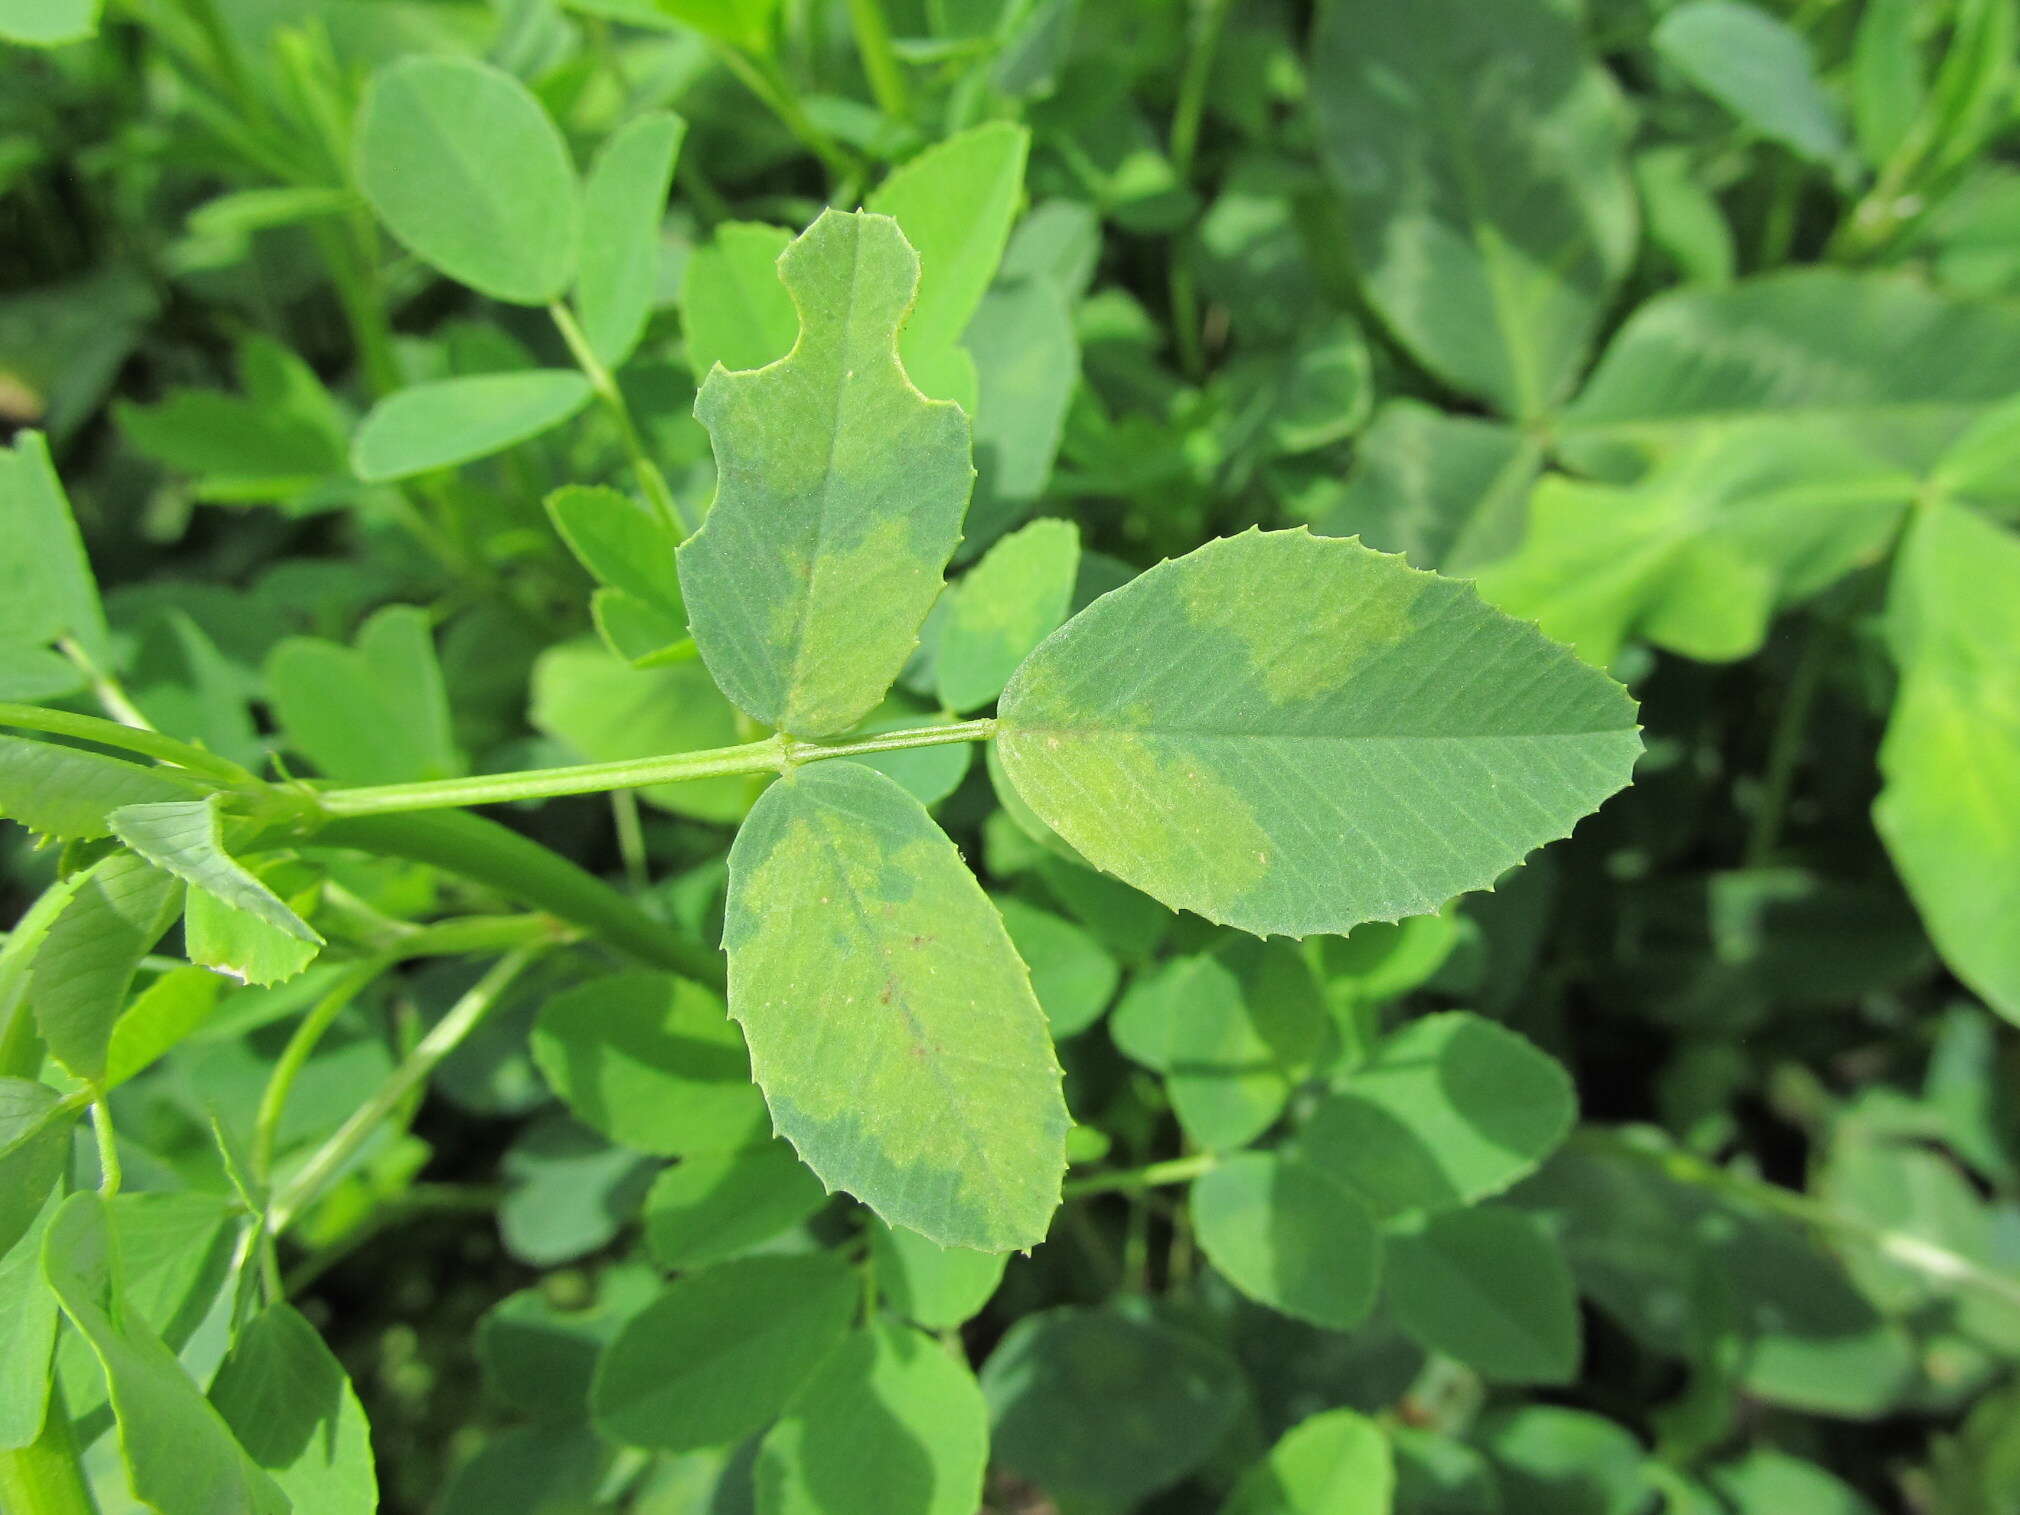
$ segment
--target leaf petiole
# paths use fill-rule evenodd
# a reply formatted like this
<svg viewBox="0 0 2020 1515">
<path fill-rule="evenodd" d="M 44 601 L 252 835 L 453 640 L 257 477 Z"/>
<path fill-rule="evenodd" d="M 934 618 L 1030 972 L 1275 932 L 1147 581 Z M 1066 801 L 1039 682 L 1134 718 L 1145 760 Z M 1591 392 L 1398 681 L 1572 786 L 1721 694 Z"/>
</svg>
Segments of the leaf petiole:
<svg viewBox="0 0 2020 1515">
<path fill-rule="evenodd" d="M 379 1089 L 313 1154 L 291 1180 L 277 1190 L 267 1212 L 267 1231 L 279 1236 L 293 1218 L 316 1199 L 378 1128 L 455 1048 L 488 1016 L 523 970 L 539 955 L 540 949 L 525 946 L 502 957 L 445 1014 L 386 1079 Z"/>
<path fill-rule="evenodd" d="M 1105 1193 L 1137 1193 L 1147 1190 L 1187 1182 L 1204 1175 L 1219 1166 L 1220 1158 L 1212 1152 L 1203 1152 L 1128 1169 L 1092 1174 L 1084 1178 L 1067 1180 L 1062 1191 L 1066 1199 L 1082 1198 Z"/>
<path fill-rule="evenodd" d="M 260 783 L 256 776 L 237 764 L 205 750 L 150 730 L 98 717 L 32 705 L 0 701 L 0 725 L 72 737 L 137 753 L 204 775 L 219 782 L 236 785 Z"/>
<path fill-rule="evenodd" d="M 968 721 L 888 732 L 837 743 L 809 742 L 778 735 L 747 744 L 643 758 L 425 782 L 332 790 L 313 796 L 325 816 L 340 818 L 448 808 L 600 792 L 674 782 L 789 770 L 800 763 L 991 738 L 997 723 L 992 717 Z"/>
<path fill-rule="evenodd" d="M 558 299 L 549 304 L 549 313 L 571 355 L 614 420 L 635 475 L 662 523 L 682 539 L 693 532 L 697 524 L 686 517 L 658 465 L 651 459 L 621 391 L 609 369 L 596 356 L 568 304 Z"/>
</svg>

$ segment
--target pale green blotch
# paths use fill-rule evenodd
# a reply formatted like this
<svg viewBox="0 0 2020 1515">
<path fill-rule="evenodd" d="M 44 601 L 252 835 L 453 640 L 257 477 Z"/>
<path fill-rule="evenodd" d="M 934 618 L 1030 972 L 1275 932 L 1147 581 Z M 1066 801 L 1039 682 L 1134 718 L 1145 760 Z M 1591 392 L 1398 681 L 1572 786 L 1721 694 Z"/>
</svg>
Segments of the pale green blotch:
<svg viewBox="0 0 2020 1515">
<path fill-rule="evenodd" d="M 1318 698 L 1346 683 L 1356 669 L 1377 651 L 1400 643 L 1412 629 L 1413 608 L 1432 578 L 1428 575 L 1397 576 L 1384 556 L 1371 551 L 1354 557 L 1300 551 L 1255 558 L 1242 575 L 1194 573 L 1177 580 L 1181 604 L 1193 625 L 1231 635 L 1247 656 L 1239 675 L 1257 682 L 1270 700 L 1280 705 Z M 1299 636 L 1288 638 L 1270 611 L 1272 602 L 1300 607 Z"/>
<path fill-rule="evenodd" d="M 1010 682 L 998 707 L 1002 767 L 1027 805 L 1091 862 L 1167 904 L 1260 934 L 1341 933 L 1362 922 L 1434 912 L 1455 894 L 1486 887 L 1533 848 L 1558 838 L 1626 781 L 1640 746 L 1634 703 L 1621 687 L 1536 631 L 1486 606 L 1468 584 L 1420 572 L 1352 541 L 1299 532 L 1244 533 L 1159 566 L 1092 604 L 1034 651 Z"/>
<path fill-rule="evenodd" d="M 679 549 L 678 567 L 691 627 L 704 662 L 725 694 L 764 724 L 806 738 L 845 732 L 878 704 L 908 659 L 956 544 L 974 475 L 966 418 L 957 406 L 924 398 L 897 359 L 897 336 L 918 286 L 918 259 L 888 216 L 828 211 L 778 259 L 780 275 L 800 314 L 800 338 L 785 359 L 748 373 L 713 370 L 702 385 L 695 413 L 712 437 L 718 470 L 718 495 L 704 526 Z"/>
<path fill-rule="evenodd" d="M 893 781 L 858 763 L 826 762 L 799 769 L 765 791 L 732 847 L 724 942 L 729 958 L 729 1012 L 741 1025 L 776 1127 L 828 1187 L 847 1189 L 887 1219 L 944 1245 L 996 1252 L 1031 1247 L 1043 1238 L 1060 1195 L 1068 1120 L 1045 1018 L 999 916 L 954 848 L 915 799 Z"/>
</svg>

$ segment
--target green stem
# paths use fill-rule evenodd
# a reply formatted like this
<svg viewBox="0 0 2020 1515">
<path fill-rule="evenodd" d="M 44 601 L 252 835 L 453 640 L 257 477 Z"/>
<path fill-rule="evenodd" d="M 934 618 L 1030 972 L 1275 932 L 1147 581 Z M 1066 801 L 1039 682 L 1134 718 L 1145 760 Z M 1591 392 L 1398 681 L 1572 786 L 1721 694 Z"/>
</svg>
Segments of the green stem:
<svg viewBox="0 0 2020 1515">
<path fill-rule="evenodd" d="M 256 776 L 238 765 L 205 750 L 148 730 L 88 715 L 26 704 L 0 702 L 0 725 L 72 737 L 141 754 L 229 784 L 257 784 Z"/>
<path fill-rule="evenodd" d="M 837 743 L 814 743 L 778 736 L 735 746 L 635 759 L 433 781 L 325 791 L 314 796 L 322 811 L 333 818 L 347 818 L 546 798 L 701 779 L 786 771 L 803 762 L 986 739 L 994 733 L 995 720 L 987 718 L 958 723 L 908 729 Z"/>
<path fill-rule="evenodd" d="M 1574 1139 L 1582 1145 L 1647 1164 L 1673 1179 L 1862 1245 L 1938 1281 L 1974 1287 L 1997 1297 L 2010 1306 L 2020 1307 L 2020 1277 L 1995 1271 L 1972 1259 L 1913 1234 L 1880 1225 L 1779 1185 L 1733 1173 L 1673 1147 L 1645 1145 L 1616 1132 L 1586 1127 Z"/>
<path fill-rule="evenodd" d="M 83 674 L 94 697 L 116 724 L 145 731 L 156 731 L 154 724 L 139 710 L 115 676 L 101 669 L 80 644 L 71 637 L 61 637 L 56 644 L 59 652 Z"/>
<path fill-rule="evenodd" d="M 538 948 L 523 948 L 500 958 L 421 1040 L 381 1085 L 309 1159 L 298 1173 L 277 1191 L 266 1218 L 269 1232 L 279 1236 L 294 1217 L 315 1200 L 387 1118 L 404 1103 L 435 1069 L 494 1009 L 517 977 L 538 954 Z"/>
<path fill-rule="evenodd" d="M 1232 0 L 1209 0 L 1192 36 L 1181 80 L 1168 140 L 1168 152 L 1178 181 L 1189 184 L 1195 162 L 1212 68 L 1222 32 L 1232 8 Z M 1181 367 L 1188 376 L 1197 380 L 1205 371 L 1196 285 L 1186 246 L 1177 238 L 1171 244 L 1170 294 L 1173 330 Z"/>
<path fill-rule="evenodd" d="M 59 1383 L 51 1382 L 42 1428 L 34 1441 L 22 1448 L 0 1452 L 0 1509 L 11 1515 L 99 1515 L 99 1508 L 82 1474 L 78 1451 Z"/>
<path fill-rule="evenodd" d="M 550 303 L 548 310 L 572 357 L 615 422 L 634 473 L 658 516 L 667 528 L 683 538 L 692 533 L 697 524 L 687 518 L 655 462 L 651 459 L 615 378 L 596 355 L 566 302 L 558 300 Z"/>
<path fill-rule="evenodd" d="M 1179 180 L 1188 180 L 1194 164 L 1214 58 L 1233 0 L 1207 0 L 1206 10 L 1193 34 L 1181 80 L 1168 142 L 1169 155 Z"/>
<path fill-rule="evenodd" d="M 1827 623 L 1813 620 L 1781 704 L 1743 857 L 1743 867 L 1758 868 L 1767 865 L 1775 853 L 1807 730 L 1810 712 L 1827 664 Z"/>
<path fill-rule="evenodd" d="M 91 1117 L 96 1140 L 101 1172 L 100 1194 L 109 1199 L 117 1195 L 122 1187 L 123 1175 L 116 1134 L 109 1108 L 105 1100 L 100 1098 L 91 1103 Z"/>
<path fill-rule="evenodd" d="M 371 234 L 369 225 L 361 228 L 354 222 L 340 231 L 319 218 L 310 228 L 328 269 L 369 390 L 380 399 L 402 387 L 384 302 L 380 298 L 374 265 L 365 245 Z"/>
<path fill-rule="evenodd" d="M 1069 1179 L 1063 1187 L 1064 1198 L 1072 1199 L 1107 1193 L 1138 1193 L 1149 1189 L 1188 1182 L 1219 1167 L 1220 1159 L 1214 1153 L 1204 1152 L 1150 1164 L 1139 1168 L 1093 1174 L 1081 1179 Z"/>
<path fill-rule="evenodd" d="M 643 893 L 650 887 L 650 871 L 638 801 L 635 791 L 627 789 L 611 792 L 610 799 L 613 822 L 626 881 L 633 893 Z"/>
<path fill-rule="evenodd" d="M 285 1047 L 264 1090 L 257 1114 L 250 1159 L 253 1181 L 263 1188 L 270 1180 L 280 1124 L 290 1093 L 299 1073 L 329 1027 L 365 987 L 391 966 L 392 958 L 388 955 L 369 959 L 350 968 L 302 1017 Z"/>
<path fill-rule="evenodd" d="M 488 886 L 583 929 L 642 961 L 720 988 L 726 978 L 722 954 L 645 913 L 620 892 L 545 847 L 485 817 L 459 811 L 393 816 L 361 815 L 333 819 L 316 832 L 308 844 L 351 848 L 428 864 Z"/>
<path fill-rule="evenodd" d="M 719 60 L 755 95 L 767 106 L 799 141 L 819 158 L 830 173 L 841 179 L 854 178 L 860 167 L 808 117 L 789 81 L 771 60 L 755 59 L 733 45 L 718 42 L 714 49 Z"/>
<path fill-rule="evenodd" d="M 901 66 L 893 48 L 889 28 L 879 0 L 849 0 L 850 17 L 859 55 L 874 97 L 880 109 L 895 120 L 904 121 L 910 118 L 909 90 Z"/>
</svg>

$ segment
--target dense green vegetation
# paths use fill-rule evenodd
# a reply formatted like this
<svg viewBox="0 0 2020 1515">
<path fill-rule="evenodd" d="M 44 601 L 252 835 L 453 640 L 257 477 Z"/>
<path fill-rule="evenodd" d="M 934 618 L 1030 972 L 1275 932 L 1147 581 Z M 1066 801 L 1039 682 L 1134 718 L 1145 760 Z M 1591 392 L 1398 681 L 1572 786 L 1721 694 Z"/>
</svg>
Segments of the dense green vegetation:
<svg viewBox="0 0 2020 1515">
<path fill-rule="evenodd" d="M 2020 1501 L 2020 1143 L 2012 1087 L 2020 966 L 2020 3 L 1966 0 L 0 0 L 0 920 L 0 1508 L 8 1515 L 734 1515 L 2017 1515 Z"/>
</svg>

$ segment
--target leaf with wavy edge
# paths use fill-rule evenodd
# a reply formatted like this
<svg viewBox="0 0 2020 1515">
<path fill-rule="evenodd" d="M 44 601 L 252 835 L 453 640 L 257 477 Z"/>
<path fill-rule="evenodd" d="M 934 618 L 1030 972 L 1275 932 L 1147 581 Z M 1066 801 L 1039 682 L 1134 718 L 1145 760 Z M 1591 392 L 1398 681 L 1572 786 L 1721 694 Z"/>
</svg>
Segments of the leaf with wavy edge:
<svg viewBox="0 0 2020 1515">
<path fill-rule="evenodd" d="M 908 379 L 897 355 L 897 337 L 918 289 L 918 260 L 889 216 L 828 211 L 779 258 L 780 275 L 799 310 L 802 330 L 791 354 L 749 374 L 713 369 L 702 386 L 695 413 L 712 436 L 718 469 L 718 496 L 702 528 L 678 550 L 680 579 L 697 647 L 722 692 L 760 721 L 800 737 L 845 732 L 879 703 L 908 658 L 956 543 L 973 478 L 967 422 L 957 405 L 927 400 Z"/>
</svg>

